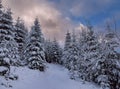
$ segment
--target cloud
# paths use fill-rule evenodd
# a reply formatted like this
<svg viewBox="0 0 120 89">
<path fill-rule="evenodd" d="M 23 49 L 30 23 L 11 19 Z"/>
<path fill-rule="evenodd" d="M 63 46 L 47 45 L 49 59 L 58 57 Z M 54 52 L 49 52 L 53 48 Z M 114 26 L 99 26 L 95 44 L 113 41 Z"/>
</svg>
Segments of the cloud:
<svg viewBox="0 0 120 89">
<path fill-rule="evenodd" d="M 80 23 L 75 29 L 75 30 L 79 32 L 87 28 L 86 27 L 86 26 Z"/>
<path fill-rule="evenodd" d="M 92 15 L 97 13 L 98 12 L 104 11 L 103 12 L 113 4 L 114 4 L 114 1 L 112 0 L 75 0 L 77 1 L 73 2 L 73 4 L 70 10 L 73 15 L 76 16 L 87 16 L 85 15 L 90 16 L 91 16 L 91 13 Z"/>
<path fill-rule="evenodd" d="M 67 31 L 68 30 L 70 30 L 72 33 L 73 28 L 74 30 L 75 28 L 76 32 L 80 32 L 81 28 L 81 27 L 85 27 L 82 23 L 78 22 L 74 22 L 74 19 L 71 19 L 70 15 L 72 14 L 72 15 L 77 17 L 84 16 L 90 16 L 99 12 L 102 11 L 106 10 L 106 8 L 109 8 L 114 1 L 112 0 L 3 0 L 3 2 L 5 7 L 9 7 L 12 9 L 14 18 L 16 18 L 19 16 L 25 21 L 26 25 L 30 27 L 31 26 L 33 25 L 33 22 L 37 15 L 38 19 L 39 18 L 41 26 L 43 33 L 47 39 L 52 39 L 55 37 L 61 43 L 64 41 L 65 35 Z"/>
<path fill-rule="evenodd" d="M 58 9 L 62 11 L 64 15 L 69 15 L 73 14 L 72 15 L 77 17 L 82 16 L 90 16 L 97 13 L 102 12 L 106 12 L 106 10 L 108 10 L 112 6 L 119 2 L 119 0 L 118 1 L 112 0 L 48 0 L 51 2 L 55 3 L 55 5 Z"/>
<path fill-rule="evenodd" d="M 68 29 L 72 29 L 74 27 L 72 23 L 72 22 L 69 17 L 66 17 L 62 15 L 62 11 L 61 13 L 58 9 L 55 8 L 55 4 L 51 2 L 50 2 L 47 0 L 5 0 L 3 1 L 4 5 L 4 6 L 9 7 L 11 8 L 13 12 L 13 15 L 16 19 L 19 16 L 24 20 L 27 26 L 31 26 L 32 25 L 34 20 L 36 17 L 37 16 L 39 18 L 42 30 L 45 35 L 46 38 L 51 38 L 51 39 L 55 37 L 59 40 L 62 41 L 66 32 Z"/>
</svg>

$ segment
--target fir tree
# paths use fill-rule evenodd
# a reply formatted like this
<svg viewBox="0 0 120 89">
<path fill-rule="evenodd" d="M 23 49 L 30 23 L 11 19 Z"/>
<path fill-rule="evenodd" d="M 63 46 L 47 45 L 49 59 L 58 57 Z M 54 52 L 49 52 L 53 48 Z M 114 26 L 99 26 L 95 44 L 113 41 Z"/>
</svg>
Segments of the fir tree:
<svg viewBox="0 0 120 89">
<path fill-rule="evenodd" d="M 54 41 L 52 43 L 52 53 L 51 57 L 52 55 L 51 59 L 53 63 L 60 63 L 60 62 L 62 51 L 57 41 L 56 40 L 55 38 Z"/>
<path fill-rule="evenodd" d="M 67 62 L 71 64 L 65 65 L 68 66 L 68 70 L 69 69 L 71 74 L 71 78 L 74 79 L 78 77 L 78 65 L 80 64 L 79 61 L 78 61 L 80 56 L 79 55 L 79 49 L 77 39 L 74 31 L 73 30 L 72 39 L 71 45 L 69 49 L 70 55 L 68 60 L 67 58 Z"/>
<path fill-rule="evenodd" d="M 45 43 L 45 56 L 46 54 L 45 58 L 46 56 L 46 60 L 49 64 L 50 63 L 52 62 L 52 58 L 51 55 L 53 54 L 52 51 L 52 42 L 50 40 L 46 40 Z"/>
<path fill-rule="evenodd" d="M 68 49 L 64 51 L 62 58 L 63 61 L 64 59 L 64 66 L 70 70 L 72 72 L 76 71 L 77 69 L 77 63 L 79 56 L 79 51 L 76 40 L 76 38 L 74 32 L 71 38 L 70 36 L 71 40 L 71 41 Z M 66 36 L 66 38 L 67 38 L 67 37 Z"/>
<path fill-rule="evenodd" d="M 46 54 L 46 58 L 47 62 L 52 63 L 61 63 L 62 50 L 59 45 L 57 41 L 56 40 L 55 38 L 54 41 L 51 42 L 50 40 L 46 42 L 45 49 Z"/>
<path fill-rule="evenodd" d="M 43 46 L 43 39 L 42 32 L 41 31 L 39 22 L 37 18 L 36 18 L 34 22 L 34 26 L 32 27 L 28 38 L 28 42 L 27 43 L 29 44 L 26 45 L 26 49 L 24 53 L 25 53 L 25 59 L 28 60 L 28 67 L 32 69 L 39 69 L 40 71 L 44 71 L 45 65 L 44 66 L 45 60 L 45 54 Z"/>
<path fill-rule="evenodd" d="M 72 41 L 70 32 L 67 32 L 65 40 L 65 43 L 64 50 L 68 50 L 70 45 L 71 45 L 71 39 Z"/>
<path fill-rule="evenodd" d="M 83 46 L 83 51 L 84 55 L 83 53 L 84 61 L 84 65 L 85 63 L 84 68 L 85 75 L 84 76 L 86 80 L 91 81 L 92 80 L 91 76 L 92 77 L 90 74 L 91 71 L 90 70 L 91 66 L 95 64 L 93 63 L 100 58 L 100 54 L 99 43 L 97 38 L 94 34 L 94 32 L 91 27 L 90 25 L 90 27 L 88 26 L 86 30 L 86 33 L 84 37 L 85 44 Z"/>
<path fill-rule="evenodd" d="M 115 50 L 114 51 L 115 46 L 116 48 L 118 44 L 114 37 L 114 34 L 109 30 L 106 34 L 104 39 L 102 43 L 101 44 L 101 50 L 102 48 L 100 55 L 101 53 L 101 59 L 97 60 L 95 65 L 92 68 L 92 74 L 94 78 L 94 81 L 99 84 L 102 85 L 100 86 L 104 88 L 103 89 L 107 88 L 112 89 L 119 89 L 120 81 L 119 82 L 120 76 L 120 61 L 118 60 L 119 58 Z"/>
<path fill-rule="evenodd" d="M 65 60 L 67 60 L 67 56 L 70 56 L 68 54 L 69 52 L 68 51 L 71 45 L 72 40 L 71 37 L 71 33 L 67 32 L 65 39 L 64 51 L 63 52 L 61 60 L 61 64 L 66 65 L 64 64 L 68 61 Z"/>
<path fill-rule="evenodd" d="M 107 25 L 107 30 L 106 28 L 107 32 L 105 35 L 104 40 L 104 41 L 110 44 L 110 46 L 113 50 L 117 47 L 119 46 L 119 41 L 117 37 L 116 36 L 115 32 L 113 31 L 112 30 L 110 26 L 111 25 Z"/>
<path fill-rule="evenodd" d="M 4 71 L 0 73 L 0 74 L 3 73 L 3 75 L 7 73 L 8 74 L 9 74 L 10 66 L 13 65 L 18 65 L 19 58 L 18 51 L 17 46 L 18 48 L 17 44 L 14 39 L 14 34 L 13 34 L 14 32 L 13 27 L 13 23 L 11 14 L 12 14 L 10 9 L 6 10 L 8 11 L 3 11 L 4 7 L 3 9 L 2 5 L 0 1 L 0 67 L 4 67 L 8 68 Z"/>
<path fill-rule="evenodd" d="M 19 18 L 21 17 L 18 17 L 18 18 L 15 25 L 15 32 L 14 30 L 15 34 L 15 38 L 14 38 L 18 45 L 18 50 L 21 61 L 21 62 L 25 62 L 25 60 L 23 60 L 23 55 L 25 54 L 23 54 L 25 43 L 26 45 L 26 39 L 27 33 L 28 33 L 23 21 Z"/>
<path fill-rule="evenodd" d="M 0 47 L 1 50 L 1 54 L 3 54 L 1 56 L 3 61 L 6 57 L 8 59 L 11 65 L 16 65 L 16 64 L 19 59 L 17 45 L 14 39 L 13 28 L 12 22 L 12 18 L 10 9 L 9 8 L 6 12 L 2 12 L 1 20 L 0 23 L 1 21 L 0 30 L 0 37 L 1 35 L 0 39 L 1 37 L 0 42 L 1 47 L 0 45 L 1 49 Z M 4 53 L 4 58 L 3 56 Z"/>
<path fill-rule="evenodd" d="M 86 28 L 82 29 L 82 30 L 79 34 L 78 42 L 79 52 L 79 58 L 77 66 L 78 76 L 84 80 L 85 80 L 85 74 L 86 66 L 84 58 L 86 57 L 84 57 L 85 55 L 84 56 L 85 48 L 86 40 L 85 42 L 86 36 Z"/>
</svg>

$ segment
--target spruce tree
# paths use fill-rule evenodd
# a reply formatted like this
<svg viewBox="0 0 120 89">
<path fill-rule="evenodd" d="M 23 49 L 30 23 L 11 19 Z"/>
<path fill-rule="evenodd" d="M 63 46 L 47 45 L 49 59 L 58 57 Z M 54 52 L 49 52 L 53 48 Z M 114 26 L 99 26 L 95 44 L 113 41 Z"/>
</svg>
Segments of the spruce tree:
<svg viewBox="0 0 120 89">
<path fill-rule="evenodd" d="M 63 52 L 61 60 L 61 64 L 65 65 L 67 62 L 67 58 L 69 55 L 68 56 L 69 52 L 68 51 L 71 45 L 72 40 L 71 37 L 71 33 L 67 32 L 65 39 L 64 51 Z"/>
<path fill-rule="evenodd" d="M 79 58 L 77 66 L 78 70 L 77 68 L 78 74 L 78 76 L 84 80 L 85 80 L 85 74 L 86 66 L 84 58 L 86 57 L 84 57 L 85 55 L 84 56 L 85 48 L 86 40 L 85 42 L 86 36 L 86 28 L 84 28 L 84 30 L 83 28 L 79 34 L 78 42 L 79 52 Z"/>
<path fill-rule="evenodd" d="M 51 59 L 53 63 L 60 63 L 60 62 L 62 51 L 57 41 L 56 40 L 55 38 L 54 41 L 52 43 L 52 51 L 51 49 L 52 52 Z"/>
<path fill-rule="evenodd" d="M 20 19 L 20 17 L 18 17 L 16 22 L 15 25 L 15 29 L 14 34 L 15 32 L 15 37 L 14 38 L 18 45 L 18 50 L 21 61 L 20 59 L 21 62 L 20 65 L 22 62 L 22 65 L 25 61 L 23 57 L 24 54 L 23 54 L 25 43 L 26 45 L 26 41 L 27 33 L 28 33 L 23 21 L 23 20 Z"/>
<path fill-rule="evenodd" d="M 79 56 L 79 50 L 77 44 L 76 37 L 74 33 L 73 33 L 72 37 L 69 38 L 71 38 L 71 42 L 68 43 L 71 45 L 69 45 L 67 50 L 64 50 L 64 52 L 62 57 L 63 63 L 64 61 L 64 66 L 70 70 L 72 72 L 76 71 L 77 67 L 77 63 Z M 68 36 L 68 35 L 67 34 L 67 36 Z M 67 38 L 67 37 L 66 36 L 66 38 Z M 69 39 L 69 41 L 70 41 L 70 40 Z M 66 46 L 67 46 L 67 45 L 66 44 Z"/>
<path fill-rule="evenodd" d="M 64 50 L 68 50 L 70 45 L 71 45 L 71 39 L 72 41 L 70 32 L 67 32 L 65 40 L 65 43 Z"/>
<path fill-rule="evenodd" d="M 52 57 L 51 57 L 53 53 L 52 52 L 52 42 L 50 40 L 46 40 L 45 43 L 45 57 L 47 62 L 50 63 L 52 62 Z"/>
<path fill-rule="evenodd" d="M 47 62 L 52 63 L 61 63 L 62 49 L 61 50 L 60 46 L 56 40 L 55 38 L 54 41 L 51 42 L 50 40 L 46 41 L 45 45 L 45 49 L 46 57 Z"/>
<path fill-rule="evenodd" d="M 71 78 L 74 79 L 78 77 L 78 65 L 80 64 L 79 61 L 79 56 L 80 58 L 79 53 L 79 49 L 77 39 L 74 31 L 73 30 L 72 39 L 71 45 L 69 49 L 70 55 L 68 59 L 67 60 L 68 63 L 70 63 L 68 66 L 69 69 L 71 74 Z"/>
<path fill-rule="evenodd" d="M 1 36 L 0 39 L 1 37 L 0 42 L 1 47 L 0 45 L 1 52 L 0 52 L 2 55 L 1 56 L 3 61 L 6 57 L 8 59 L 10 64 L 13 65 L 17 65 L 17 63 L 19 59 L 18 51 L 16 41 L 15 43 L 14 36 L 13 32 L 14 33 L 13 27 L 12 23 L 13 25 L 12 19 L 11 12 L 9 8 L 6 12 L 2 12 L 1 20 L 0 23 L 1 21 L 0 30 L 0 35 Z M 4 57 L 3 55 L 4 53 Z"/>
<path fill-rule="evenodd" d="M 113 49 L 118 46 L 116 45 L 118 44 L 116 40 L 112 40 L 116 38 L 114 38 L 114 33 L 113 33 L 109 30 L 105 35 L 105 37 L 101 44 L 101 50 L 102 48 L 100 55 L 101 53 L 101 59 L 97 60 L 95 64 L 91 69 L 93 77 L 94 82 L 98 83 L 103 89 L 109 88 L 110 89 L 119 89 L 120 85 L 120 80 L 119 82 L 120 76 L 120 63 L 119 58 L 115 50 Z"/>
<path fill-rule="evenodd" d="M 28 62 L 28 67 L 32 69 L 39 69 L 40 71 L 44 71 L 45 65 L 46 64 L 44 64 L 46 60 L 45 59 L 45 53 L 43 45 L 44 43 L 43 44 L 44 41 L 40 26 L 38 19 L 37 17 L 34 22 L 34 26 L 32 27 L 30 32 L 29 35 L 28 40 L 27 38 L 28 41 L 25 49 L 26 49 L 24 53 L 25 53 L 25 60 L 29 61 Z"/>
<path fill-rule="evenodd" d="M 83 73 L 82 78 L 89 81 L 92 81 L 91 68 L 90 70 L 91 66 L 93 66 L 95 64 L 95 60 L 96 62 L 99 58 L 100 60 L 100 47 L 99 49 L 100 45 L 96 36 L 95 35 L 93 30 L 91 26 L 88 26 L 85 31 L 85 34 L 84 34 L 82 39 L 84 39 L 80 41 L 83 42 L 81 46 L 82 46 L 83 58 L 84 61 L 81 61 L 85 64 L 83 66 L 82 64 L 83 70 L 82 69 Z"/>
<path fill-rule="evenodd" d="M 14 39 L 14 34 L 13 34 L 14 32 L 13 27 L 13 23 L 11 14 L 12 14 L 11 10 L 9 8 L 7 11 L 3 11 L 4 7 L 3 9 L 2 5 L 0 1 L 0 67 L 3 67 L 8 68 L 4 71 L 0 73 L 6 74 L 7 72 L 9 75 L 10 66 L 13 65 L 18 65 L 19 58 L 17 44 Z"/>
</svg>

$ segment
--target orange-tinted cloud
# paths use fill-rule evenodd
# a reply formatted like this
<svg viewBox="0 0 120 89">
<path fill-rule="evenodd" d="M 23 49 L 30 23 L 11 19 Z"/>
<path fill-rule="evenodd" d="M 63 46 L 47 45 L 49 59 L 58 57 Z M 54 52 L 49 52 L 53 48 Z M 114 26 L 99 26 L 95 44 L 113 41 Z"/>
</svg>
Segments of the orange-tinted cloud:
<svg viewBox="0 0 120 89">
<path fill-rule="evenodd" d="M 68 17 L 64 17 L 61 12 L 57 9 L 55 8 L 54 3 L 49 2 L 46 0 L 5 0 L 3 1 L 4 5 L 4 6 L 9 7 L 11 8 L 13 12 L 13 15 L 16 19 L 19 16 L 25 21 L 26 25 L 30 27 L 33 23 L 35 17 L 36 19 L 36 15 L 39 18 L 42 30 L 46 38 L 51 38 L 51 39 L 55 37 L 57 39 L 60 41 L 62 41 L 64 37 L 67 30 L 70 29 L 70 30 L 74 28 L 74 26 L 71 21 Z"/>
</svg>

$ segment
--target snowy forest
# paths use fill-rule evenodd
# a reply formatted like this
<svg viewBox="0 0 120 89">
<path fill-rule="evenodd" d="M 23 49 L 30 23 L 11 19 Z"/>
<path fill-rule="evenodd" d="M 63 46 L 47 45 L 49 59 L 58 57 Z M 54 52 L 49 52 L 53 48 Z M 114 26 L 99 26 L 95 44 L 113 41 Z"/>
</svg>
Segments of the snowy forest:
<svg viewBox="0 0 120 89">
<path fill-rule="evenodd" d="M 64 47 L 61 47 L 61 46 L 56 38 L 53 39 L 55 40 L 45 39 L 45 38 L 42 32 L 41 26 L 38 18 L 35 18 L 33 26 L 28 30 L 24 22 L 19 16 L 15 22 L 12 16 L 12 14 L 11 9 L 5 9 L 0 1 L 0 89 L 5 89 L 9 88 L 13 89 L 17 89 L 19 88 L 14 88 L 14 84 L 10 84 L 11 81 L 18 82 L 19 78 L 21 74 L 15 74 L 15 70 L 24 69 L 22 70 L 23 72 L 26 68 L 32 71 L 32 72 L 36 72 L 45 73 L 48 69 L 50 64 L 58 65 L 68 70 L 69 78 L 70 80 L 78 82 L 78 84 L 82 81 L 83 85 L 87 82 L 97 86 L 97 88 L 88 88 L 90 87 L 84 88 L 73 88 L 76 89 L 120 89 L 120 54 L 118 49 L 120 49 L 120 41 L 119 34 L 115 32 L 111 26 L 109 25 L 106 26 L 106 32 L 101 35 L 96 34 L 91 25 L 88 25 L 82 29 L 78 35 L 77 36 L 75 30 L 71 31 L 73 32 L 67 31 L 65 37 Z M 46 89 L 41 87 L 37 87 L 39 88 L 34 88 L 37 89 Z M 47 89 L 56 89 L 54 88 L 46 88 Z M 27 71 L 24 72 L 29 75 Z M 50 71 L 54 71 L 54 69 Z M 47 84 L 46 82 L 45 87 Z M 31 89 L 33 88 L 28 88 Z"/>
</svg>

